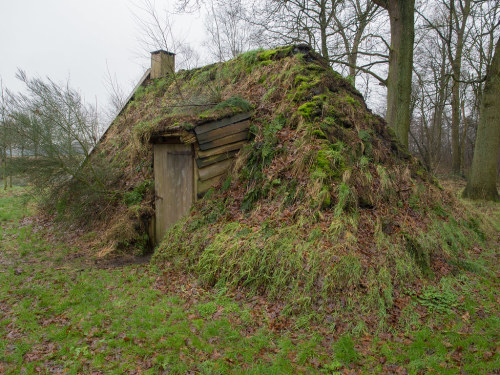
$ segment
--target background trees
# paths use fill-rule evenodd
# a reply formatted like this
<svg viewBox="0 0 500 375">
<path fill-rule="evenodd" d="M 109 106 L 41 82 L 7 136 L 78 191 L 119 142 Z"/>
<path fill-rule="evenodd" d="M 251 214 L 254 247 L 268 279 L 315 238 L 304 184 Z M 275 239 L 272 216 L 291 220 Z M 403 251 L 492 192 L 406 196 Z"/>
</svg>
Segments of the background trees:
<svg viewBox="0 0 500 375">
<path fill-rule="evenodd" d="M 380 0 L 352 0 L 344 1 L 309 0 L 303 1 L 256 0 L 238 4 L 245 9 L 239 13 L 245 22 L 240 24 L 246 33 L 259 35 L 258 44 L 264 46 L 292 43 L 308 43 L 367 95 L 368 102 L 377 105 L 377 98 L 387 95 L 387 105 L 377 109 L 395 130 L 397 138 L 419 157 L 429 170 L 462 174 L 468 171 L 473 155 L 481 143 L 474 149 L 486 69 L 491 63 L 495 39 L 499 33 L 499 2 L 483 0 L 435 0 L 427 2 Z M 492 152 L 490 156 L 497 166 L 497 153 Z M 381 86 L 388 87 L 385 94 Z M 390 24 L 390 31 L 385 25 Z"/>
<path fill-rule="evenodd" d="M 422 20 L 421 31 L 426 35 L 425 41 L 437 37 L 440 41 L 440 49 L 444 55 L 444 60 L 450 68 L 447 72 L 442 72 L 441 77 L 445 76 L 446 85 L 450 92 L 448 97 L 443 103 L 445 107 L 445 121 L 449 127 L 449 144 L 446 148 L 450 155 L 446 155 L 454 174 L 460 174 L 469 166 L 467 155 L 472 154 L 471 150 L 477 126 L 479 106 L 486 68 L 491 61 L 493 51 L 494 37 L 498 31 L 498 18 L 499 6 L 497 2 L 485 1 L 455 0 L 453 1 L 432 1 L 426 8 L 417 9 Z M 435 48 L 424 54 L 424 58 L 432 58 Z M 422 66 L 417 65 L 416 71 L 425 71 Z"/>
<path fill-rule="evenodd" d="M 399 140 L 414 154 L 420 158 L 429 170 L 442 173 L 467 174 L 473 157 L 482 143 L 476 144 L 476 133 L 481 122 L 480 113 L 487 67 L 491 65 L 495 43 L 499 35 L 500 3 L 489 0 L 434 0 L 425 2 L 384 0 L 185 0 L 177 2 L 177 11 L 201 11 L 205 17 L 204 25 L 207 33 L 204 52 L 197 50 L 175 35 L 172 10 L 159 9 L 152 0 L 145 0 L 134 12 L 146 52 L 162 48 L 177 52 L 177 68 L 191 68 L 201 65 L 200 56 L 204 59 L 203 64 L 215 61 L 224 61 L 250 49 L 294 43 L 308 43 L 330 62 L 331 66 L 350 80 L 365 96 L 370 106 L 386 118 Z M 29 124 L 34 133 L 19 137 L 17 131 L 12 134 L 12 118 L 4 115 L 1 120 L 2 128 L 2 154 L 4 161 L 12 145 L 13 152 L 41 154 L 44 144 L 41 129 L 49 123 L 33 109 L 27 110 L 19 97 L 15 97 L 17 101 L 9 111 L 15 114 L 15 124 Z M 124 95 L 112 74 L 108 72 L 107 80 L 113 107 L 120 108 Z M 95 131 L 94 141 L 99 137 Z"/>
<path fill-rule="evenodd" d="M 253 45 L 252 40 L 253 37 L 251 28 L 246 27 L 245 23 L 246 11 L 241 0 L 237 0 L 229 2 L 217 2 L 214 0 L 209 0 L 206 5 L 207 11 L 207 16 L 205 19 L 205 29 L 209 35 L 206 44 L 209 54 L 217 61 L 221 62 L 235 57 L 244 52 L 249 50 Z"/>
<path fill-rule="evenodd" d="M 442 156 L 443 132 L 443 124 L 445 113 L 446 101 L 449 95 L 449 67 L 447 63 L 445 47 L 442 41 L 434 38 L 425 38 L 416 50 L 415 57 L 415 80 L 413 86 L 413 117 L 409 132 L 410 136 L 410 150 L 419 156 L 428 170 L 433 171 L 438 167 Z"/>
<path fill-rule="evenodd" d="M 12 160 L 13 152 L 14 133 L 11 119 L 9 119 L 9 115 L 7 107 L 7 93 L 5 88 L 4 88 L 2 80 L 0 79 L 0 135 L 1 139 L 0 144 L 0 156 L 1 178 L 3 182 L 4 189 L 6 190 L 8 186 L 12 187 L 12 167 L 10 161 Z"/>
<path fill-rule="evenodd" d="M 337 47 L 331 54 L 331 62 L 346 66 L 349 72 L 348 76 L 354 84 L 359 71 L 366 72 L 371 72 L 369 69 L 375 65 L 387 63 L 388 59 L 387 52 L 388 45 L 379 33 L 373 33 L 373 25 L 376 24 L 382 10 L 378 5 L 371 1 L 355 0 L 347 0 L 339 3 L 332 17 L 335 24 L 335 31 L 332 35 L 334 39 L 333 45 Z M 362 63 L 358 65 L 358 59 L 360 55 L 363 59 Z M 382 47 L 376 45 L 377 39 L 380 43 Z M 367 45 L 366 41 L 370 41 Z M 381 83 L 385 83 L 382 79 Z"/>
<path fill-rule="evenodd" d="M 150 52 L 161 49 L 176 53 L 176 64 L 177 68 L 191 69 L 197 66 L 200 57 L 196 50 L 189 45 L 185 40 L 175 33 L 174 28 L 174 18 L 169 9 L 163 8 L 158 8 L 154 0 L 145 0 L 140 4 L 135 7 L 132 14 L 136 22 L 138 29 L 138 38 L 143 48 L 140 54 L 144 55 L 149 57 Z"/>
<path fill-rule="evenodd" d="M 284 1 L 280 0 L 263 0 L 251 2 L 251 7 L 245 12 L 249 27 L 255 30 L 254 34 L 259 35 L 258 43 L 265 46 L 271 46 L 295 43 L 306 43 L 315 48 L 325 59 L 329 60 L 333 67 L 347 75 L 354 84 L 357 76 L 365 74 L 370 75 L 385 86 L 386 80 L 380 76 L 379 65 L 388 62 L 388 49 L 389 45 L 381 33 L 385 28 L 379 24 L 382 12 L 381 8 L 370 0 L 309 0 L 305 1 L 299 0 Z"/>
</svg>

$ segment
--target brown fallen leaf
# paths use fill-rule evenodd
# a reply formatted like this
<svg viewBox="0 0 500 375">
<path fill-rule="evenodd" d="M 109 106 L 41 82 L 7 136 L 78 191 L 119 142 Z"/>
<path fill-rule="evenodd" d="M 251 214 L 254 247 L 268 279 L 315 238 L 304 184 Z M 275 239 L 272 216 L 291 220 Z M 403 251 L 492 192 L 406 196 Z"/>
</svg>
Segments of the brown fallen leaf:
<svg viewBox="0 0 500 375">
<path fill-rule="evenodd" d="M 466 313 L 461 316 L 461 317 L 464 322 L 468 321 L 470 318 L 470 316 L 468 312 L 464 312 Z"/>
<path fill-rule="evenodd" d="M 485 351 L 483 354 L 483 358 L 486 360 L 490 360 L 493 356 L 493 353 L 490 351 Z"/>
</svg>

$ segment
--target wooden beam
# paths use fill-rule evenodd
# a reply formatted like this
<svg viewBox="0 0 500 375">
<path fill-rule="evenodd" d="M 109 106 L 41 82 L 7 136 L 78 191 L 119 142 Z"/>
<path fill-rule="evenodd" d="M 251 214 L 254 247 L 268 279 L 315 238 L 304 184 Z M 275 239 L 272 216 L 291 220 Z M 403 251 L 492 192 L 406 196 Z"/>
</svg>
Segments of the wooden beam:
<svg viewBox="0 0 500 375">
<path fill-rule="evenodd" d="M 197 162 L 193 163 L 193 176 L 192 174 L 193 180 L 193 187 L 194 185 L 193 194 L 193 202 L 197 202 L 196 201 L 198 197 L 198 186 L 199 182 L 198 175 L 198 168 L 196 163 Z"/>
<path fill-rule="evenodd" d="M 205 151 L 201 150 L 197 150 L 196 153 L 196 157 L 199 158 L 206 158 L 211 156 L 220 154 L 224 153 L 241 149 L 247 142 L 245 141 L 239 141 L 241 142 L 237 142 L 218 147 L 210 149 Z"/>
<path fill-rule="evenodd" d="M 239 141 L 246 140 L 248 139 L 248 131 L 245 130 L 245 131 L 234 134 L 221 138 L 217 139 L 213 141 L 202 144 L 198 144 L 201 150 L 206 150 L 221 146 Z"/>
<path fill-rule="evenodd" d="M 197 138 L 198 142 L 201 144 L 205 143 L 237 133 L 244 131 L 249 129 L 250 125 L 250 120 L 246 120 L 241 122 L 236 123 L 217 129 L 198 135 Z"/>
<path fill-rule="evenodd" d="M 251 113 L 241 113 L 234 116 L 221 119 L 221 120 L 209 122 L 204 124 L 199 125 L 194 129 L 197 136 L 204 133 L 226 126 L 231 124 L 245 120 L 251 117 Z"/>
<path fill-rule="evenodd" d="M 229 159 L 206 167 L 198 169 L 198 173 L 200 180 L 205 181 L 214 177 L 217 176 L 221 175 L 229 169 L 231 165 L 233 160 Z"/>
<path fill-rule="evenodd" d="M 225 153 L 216 155 L 206 158 L 197 158 L 196 160 L 196 164 L 198 168 L 202 168 L 233 157 L 233 156 L 237 154 L 238 151 L 233 151 Z"/>
</svg>

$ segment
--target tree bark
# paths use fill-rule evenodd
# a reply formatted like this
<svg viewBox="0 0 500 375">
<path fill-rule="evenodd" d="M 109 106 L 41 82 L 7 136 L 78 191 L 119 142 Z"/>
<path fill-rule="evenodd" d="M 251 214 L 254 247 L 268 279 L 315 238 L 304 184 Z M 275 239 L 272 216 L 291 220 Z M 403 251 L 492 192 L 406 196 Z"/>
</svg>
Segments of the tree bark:
<svg viewBox="0 0 500 375">
<path fill-rule="evenodd" d="M 328 23 L 326 12 L 326 1 L 322 0 L 320 6 L 320 16 L 319 14 L 320 22 L 320 29 L 321 47 L 321 51 L 322 55 L 325 59 L 329 60 L 329 55 L 327 39 L 328 39 L 327 33 Z"/>
<path fill-rule="evenodd" d="M 353 86 L 355 86 L 355 80 L 357 71 L 356 71 L 355 67 L 357 63 L 358 54 L 359 48 L 363 34 L 365 29 L 368 24 L 364 17 L 359 23 L 359 27 L 356 31 L 353 42 L 351 51 L 348 51 L 348 61 L 350 65 L 349 68 L 349 74 L 352 78 Z"/>
<path fill-rule="evenodd" d="M 3 153 L 2 163 L 3 169 L 3 174 L 4 190 L 7 190 L 8 185 L 7 178 L 7 157 L 6 148 L 4 148 Z"/>
<path fill-rule="evenodd" d="M 3 172 L 4 190 L 7 190 L 8 185 L 7 176 L 7 125 L 5 121 L 5 119 L 2 123 L 3 127 L 3 163 L 2 161 L 3 168 Z"/>
<path fill-rule="evenodd" d="M 411 90 L 413 59 L 414 29 L 414 0 L 372 0 L 377 4 L 381 6 L 387 10 L 390 18 L 391 36 L 391 44 L 389 58 L 389 70 L 387 82 L 387 113 L 386 118 L 389 126 L 393 128 L 397 138 L 404 146 L 408 147 L 408 137 L 410 121 L 410 112 Z"/>
<path fill-rule="evenodd" d="M 12 171 L 10 171 L 9 176 L 9 187 L 12 188 Z M 10 153 L 10 157 L 11 159 L 13 158 L 12 147 L 12 143 L 10 143 L 9 146 Z"/>
<path fill-rule="evenodd" d="M 443 116 L 446 98 L 446 88 L 447 80 L 445 76 L 445 67 L 446 61 L 443 57 L 441 71 L 441 77 L 439 81 L 439 85 L 437 101 L 435 108 L 433 117 L 432 130 L 432 138 L 430 141 L 433 146 L 434 153 L 433 162 L 433 169 L 439 164 L 435 161 L 440 159 L 441 155 Z"/>
<path fill-rule="evenodd" d="M 461 109 L 460 100 L 460 83 L 465 31 L 466 23 L 470 13 L 470 0 L 466 0 L 462 11 L 462 23 L 459 25 L 458 17 L 453 0 L 450 4 L 450 29 L 454 21 L 456 23 L 457 39 L 455 55 L 452 61 L 453 79 L 451 104 L 452 110 L 452 172 L 455 174 L 460 174 L 461 170 L 461 158 L 460 135 L 460 113 Z M 450 33 L 450 45 L 451 43 L 451 31 Z"/>
<path fill-rule="evenodd" d="M 476 199 L 499 200 L 499 195 L 496 187 L 497 169 L 497 163 L 500 145 L 500 37 L 496 44 L 493 58 L 491 64 L 488 68 L 480 109 L 480 115 L 471 170 L 466 187 L 463 193 L 463 197 L 467 198 Z"/>
</svg>

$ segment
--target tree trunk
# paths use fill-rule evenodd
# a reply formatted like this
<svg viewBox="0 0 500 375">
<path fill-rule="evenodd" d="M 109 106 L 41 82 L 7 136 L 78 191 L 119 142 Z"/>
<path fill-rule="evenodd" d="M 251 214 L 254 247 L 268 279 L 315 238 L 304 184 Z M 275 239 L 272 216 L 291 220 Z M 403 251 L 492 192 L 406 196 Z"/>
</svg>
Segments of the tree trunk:
<svg viewBox="0 0 500 375">
<path fill-rule="evenodd" d="M 9 187 L 12 188 L 12 169 L 9 174 Z M 12 143 L 10 143 L 9 146 L 10 153 L 10 157 L 11 159 L 13 158 L 12 149 Z"/>
<path fill-rule="evenodd" d="M 7 157 L 6 148 L 4 148 L 2 164 L 3 166 L 3 176 L 4 186 L 4 190 L 7 190 L 8 185 L 7 178 Z"/>
<path fill-rule="evenodd" d="M 465 155 L 466 151 L 466 144 L 467 136 L 469 129 L 469 121 L 466 116 L 465 107 L 465 100 L 461 100 L 461 110 L 463 122 L 463 129 L 462 134 L 460 138 L 460 148 L 459 146 L 460 154 L 460 164 L 461 168 L 460 173 L 465 173 L 463 171 L 466 167 Z"/>
<path fill-rule="evenodd" d="M 328 41 L 328 37 L 327 33 L 328 23 L 326 15 L 326 2 L 322 0 L 321 4 L 320 17 L 320 27 L 321 49 L 321 53 L 323 57 L 327 60 L 329 60 Z"/>
<path fill-rule="evenodd" d="M 460 114 L 459 109 L 460 105 L 459 90 L 459 83 L 454 77 L 452 87 L 452 92 L 451 107 L 452 111 L 451 122 L 451 135 L 452 157 L 452 172 L 457 175 L 460 174 L 461 161 L 460 154 L 459 130 L 460 124 Z"/>
<path fill-rule="evenodd" d="M 461 170 L 461 159 L 460 136 L 460 113 L 461 109 L 460 100 L 460 90 L 461 68 L 466 24 L 470 13 L 470 6 L 471 0 L 466 0 L 462 12 L 462 22 L 459 26 L 457 12 L 456 12 L 454 0 L 452 0 L 450 4 L 450 28 L 455 18 L 457 34 L 457 39 L 455 55 L 452 61 L 453 79 L 451 104 L 452 110 L 452 172 L 455 174 L 460 174 Z"/>
<path fill-rule="evenodd" d="M 436 168 L 441 157 L 442 134 L 443 122 L 443 114 L 446 103 L 448 80 L 446 73 L 447 62 L 446 55 L 446 48 L 443 42 L 440 52 L 440 62 L 439 77 L 436 81 L 437 89 L 438 87 L 436 101 L 432 118 L 432 124 L 429 143 L 432 151 L 431 159 L 432 161 L 432 172 Z"/>
<path fill-rule="evenodd" d="M 3 163 L 2 161 L 3 168 L 3 172 L 4 190 L 7 190 L 8 185 L 7 176 L 7 132 L 6 128 L 7 126 L 5 122 L 3 122 Z"/>
<path fill-rule="evenodd" d="M 414 0 L 374 0 L 374 2 L 387 10 L 390 18 L 391 34 L 391 45 L 389 57 L 389 70 L 387 82 L 387 113 L 386 118 L 389 126 L 393 128 L 397 138 L 404 146 L 408 147 L 408 138 L 410 119 L 410 112 L 411 90 L 413 59 L 414 29 Z"/>
<path fill-rule="evenodd" d="M 459 132 L 460 120 L 460 108 L 459 87 L 459 83 L 454 78 L 452 89 L 452 98 L 451 102 L 452 112 L 451 130 L 452 156 L 452 172 L 457 175 L 460 174 L 461 161 L 460 148 Z"/>
<path fill-rule="evenodd" d="M 496 187 L 497 167 L 497 163 L 500 145 L 500 38 L 499 38 L 496 44 L 495 51 L 491 64 L 488 68 L 480 109 L 480 115 L 473 158 L 471 170 L 466 187 L 463 193 L 463 197 L 474 199 L 499 200 L 499 195 Z"/>
<path fill-rule="evenodd" d="M 353 86 L 355 86 L 356 71 L 355 67 L 357 63 L 358 52 L 362 37 L 367 24 L 363 19 L 360 23 L 359 27 L 356 32 L 353 42 L 351 51 L 348 51 L 349 73 L 349 75 L 352 79 Z"/>
</svg>

